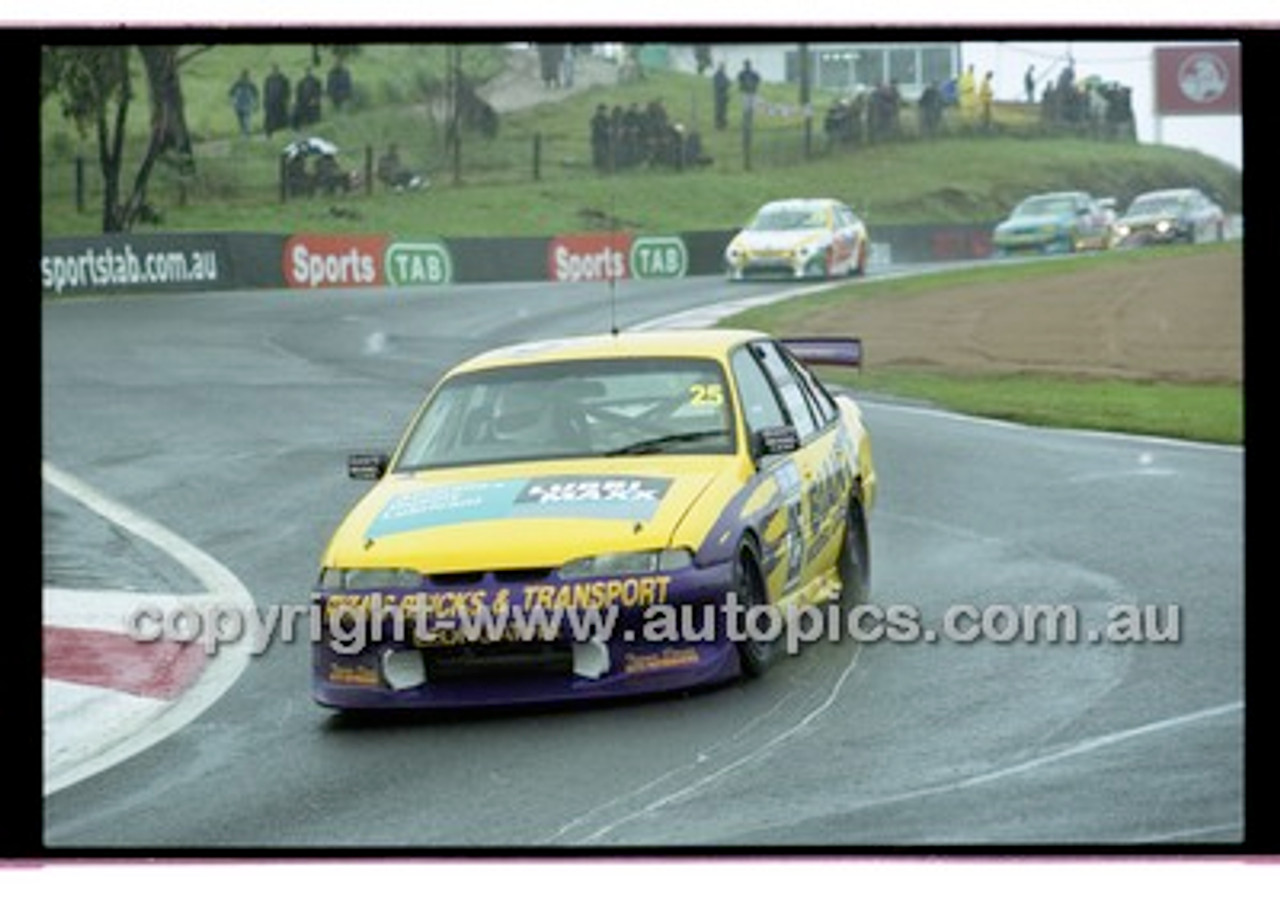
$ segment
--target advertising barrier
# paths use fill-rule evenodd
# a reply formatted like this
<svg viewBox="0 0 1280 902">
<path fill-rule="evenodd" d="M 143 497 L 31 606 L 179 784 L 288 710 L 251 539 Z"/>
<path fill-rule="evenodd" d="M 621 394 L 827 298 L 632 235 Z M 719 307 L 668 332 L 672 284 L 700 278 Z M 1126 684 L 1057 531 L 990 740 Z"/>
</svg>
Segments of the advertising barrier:
<svg viewBox="0 0 1280 902">
<path fill-rule="evenodd" d="M 297 289 L 391 287 L 428 289 L 442 285 L 485 282 L 659 280 L 723 273 L 723 252 L 734 230 L 647 235 L 622 232 L 590 232 L 533 238 L 453 238 L 363 234 L 303 233 L 288 235 L 257 233 L 130 234 L 46 240 L 40 262 L 42 292 L 48 296 L 292 288 Z M 888 226 L 872 230 L 872 265 L 980 258 L 991 255 L 991 223 L 956 226 Z"/>
<path fill-rule="evenodd" d="M 131 234 L 45 240 L 40 263 L 42 291 L 52 295 L 224 290 L 285 287 L 281 261 L 287 236 L 250 233 L 194 233 L 190 234 Z"/>
</svg>

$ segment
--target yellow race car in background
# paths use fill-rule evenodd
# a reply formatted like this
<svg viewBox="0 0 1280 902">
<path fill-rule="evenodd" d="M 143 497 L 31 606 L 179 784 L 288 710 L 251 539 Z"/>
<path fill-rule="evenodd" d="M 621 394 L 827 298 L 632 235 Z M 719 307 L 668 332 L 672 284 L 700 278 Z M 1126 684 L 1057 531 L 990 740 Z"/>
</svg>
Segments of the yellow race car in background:
<svg viewBox="0 0 1280 902">
<path fill-rule="evenodd" d="M 771 613 L 837 599 L 857 605 L 867 593 L 870 563 L 867 521 L 877 491 L 869 436 L 854 400 L 826 389 L 804 363 L 859 365 L 862 345 L 855 339 L 779 341 L 757 332 L 716 329 L 607 335 L 538 342 L 491 351 L 458 365 L 430 392 L 394 453 L 352 455 L 348 474 L 377 481 L 339 526 L 323 555 L 313 601 L 324 627 L 313 643 L 312 695 L 324 706 L 359 709 L 493 705 L 592 698 L 671 689 L 762 673 L 781 647 L 777 635 L 763 637 L 747 628 L 758 608 Z"/>
<path fill-rule="evenodd" d="M 757 276 L 780 276 L 793 279 L 826 278 L 866 273 L 869 237 L 865 223 L 846 203 L 830 198 L 797 198 L 770 202 L 761 207 L 746 226 L 732 238 L 725 251 L 726 272 L 730 280 L 741 280 Z"/>
</svg>

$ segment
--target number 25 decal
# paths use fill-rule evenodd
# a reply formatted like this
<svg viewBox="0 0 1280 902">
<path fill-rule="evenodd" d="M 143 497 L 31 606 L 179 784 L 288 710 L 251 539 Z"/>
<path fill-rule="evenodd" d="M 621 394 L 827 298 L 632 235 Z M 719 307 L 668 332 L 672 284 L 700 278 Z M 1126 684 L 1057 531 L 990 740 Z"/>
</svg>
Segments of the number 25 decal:
<svg viewBox="0 0 1280 902">
<path fill-rule="evenodd" d="M 723 386 L 717 382 L 707 384 L 694 384 L 690 386 L 690 404 L 694 406 L 721 406 L 724 400 L 723 395 Z"/>
</svg>

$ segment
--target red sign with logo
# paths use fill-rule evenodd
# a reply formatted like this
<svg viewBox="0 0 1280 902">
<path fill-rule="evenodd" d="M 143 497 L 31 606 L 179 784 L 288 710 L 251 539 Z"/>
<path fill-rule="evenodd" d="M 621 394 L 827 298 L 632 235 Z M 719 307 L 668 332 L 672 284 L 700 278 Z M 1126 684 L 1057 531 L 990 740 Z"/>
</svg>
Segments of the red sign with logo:
<svg viewBox="0 0 1280 902">
<path fill-rule="evenodd" d="M 382 262 L 388 242 L 384 236 L 356 235 L 304 235 L 292 235 L 285 244 L 283 265 L 286 283 L 291 287 L 313 288 L 324 287 L 361 287 L 385 284 Z"/>
<path fill-rule="evenodd" d="M 1233 115 L 1241 112 L 1241 75 L 1238 45 L 1156 47 L 1155 52 L 1156 85 L 1155 110 L 1157 115 Z"/>
<path fill-rule="evenodd" d="M 628 263 L 632 240 L 631 235 L 612 233 L 589 233 L 585 234 L 558 236 L 552 239 L 548 247 L 548 278 L 553 281 L 594 281 L 629 278 Z"/>
</svg>

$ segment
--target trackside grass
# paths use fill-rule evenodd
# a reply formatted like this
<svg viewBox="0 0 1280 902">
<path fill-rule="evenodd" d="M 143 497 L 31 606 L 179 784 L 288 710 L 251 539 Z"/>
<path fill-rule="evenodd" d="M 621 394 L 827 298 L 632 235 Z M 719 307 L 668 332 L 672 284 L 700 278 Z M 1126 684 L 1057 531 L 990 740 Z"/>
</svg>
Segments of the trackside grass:
<svg viewBox="0 0 1280 902">
<path fill-rule="evenodd" d="M 869 373 L 852 379 L 846 374 L 824 374 L 864 395 L 925 400 L 953 411 L 1035 425 L 1153 435 L 1224 444 L 1240 444 L 1243 440 L 1243 392 L 1239 386 L 1141 382 L 1113 379 L 1027 375 L 943 374 L 903 371 Z"/>
<path fill-rule="evenodd" d="M 828 369 L 822 374 L 834 383 L 846 385 L 862 396 L 920 400 L 959 412 L 1038 425 L 1156 435 L 1224 444 L 1241 444 L 1244 436 L 1244 402 L 1241 384 L 1178 382 L 1019 372 L 986 373 L 970 371 L 926 369 L 903 365 L 883 365 L 852 375 L 846 370 Z M 1240 252 L 1236 244 L 1196 248 L 1162 249 L 1139 253 L 1119 253 L 1038 261 L 1025 266 L 991 267 L 845 286 L 805 298 L 750 310 L 722 321 L 721 325 L 759 329 L 776 334 L 806 334 L 806 324 L 819 312 L 833 333 L 858 334 L 859 301 L 889 297 L 908 297 L 959 285 L 979 286 L 1009 279 L 1021 280 L 1033 292 L 1035 278 L 1098 267 L 1159 266 L 1162 258 L 1183 254 Z"/>
</svg>

